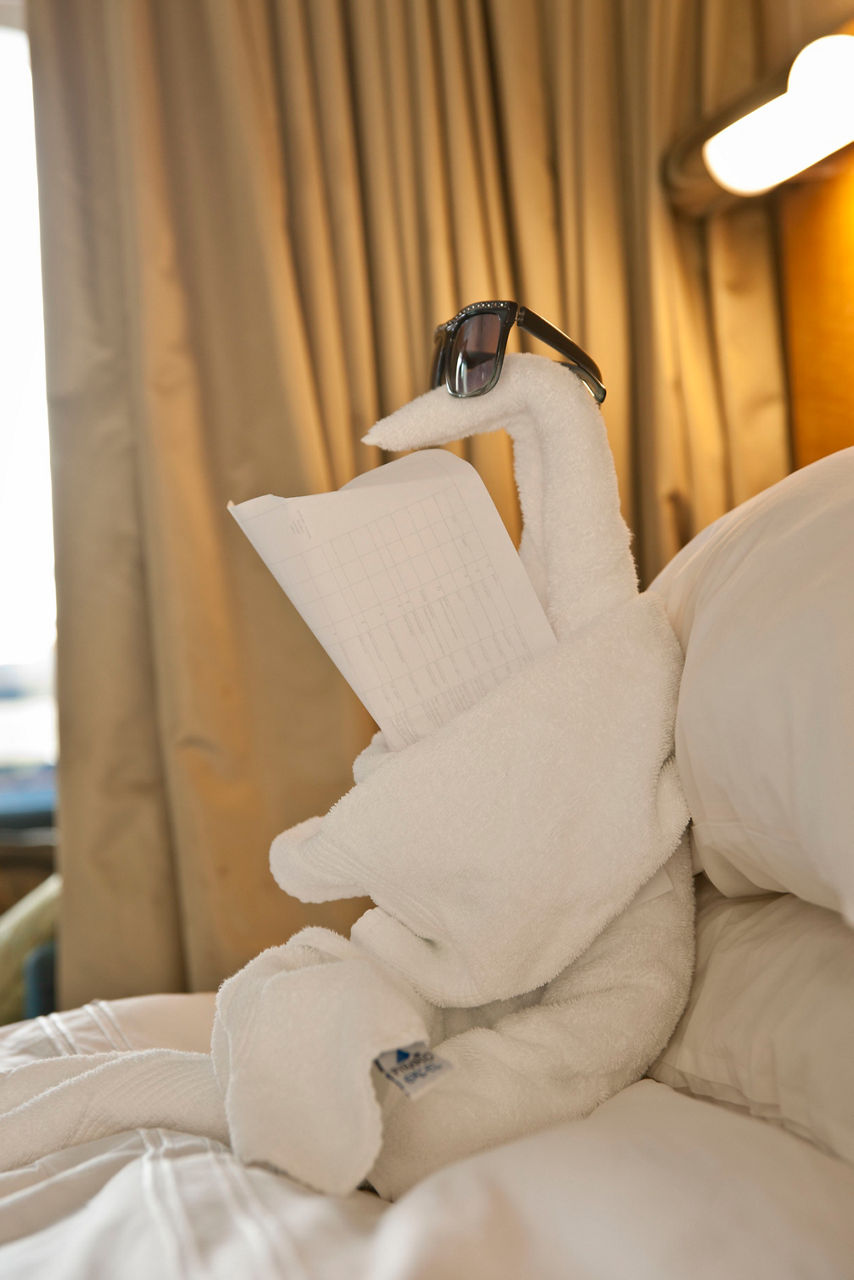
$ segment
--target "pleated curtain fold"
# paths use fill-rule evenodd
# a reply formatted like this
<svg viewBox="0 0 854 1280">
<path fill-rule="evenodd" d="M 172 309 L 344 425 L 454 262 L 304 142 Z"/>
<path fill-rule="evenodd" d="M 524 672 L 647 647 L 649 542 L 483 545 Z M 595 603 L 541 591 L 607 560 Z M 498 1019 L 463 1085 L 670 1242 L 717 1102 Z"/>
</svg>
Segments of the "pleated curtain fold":
<svg viewBox="0 0 854 1280">
<path fill-rule="evenodd" d="M 753 82 L 787 51 L 768 41 L 766 0 L 251 0 L 29 0 L 38 144 L 57 563 L 60 737 L 61 993 L 65 1004 L 148 991 L 211 988 L 260 950 L 311 921 L 346 930 L 364 902 L 309 909 L 278 891 L 266 866 L 273 834 L 329 806 L 349 785 L 351 761 L 371 731 L 367 717 L 228 515 L 225 504 L 269 492 L 287 496 L 333 489 L 381 459 L 358 442 L 371 423 L 424 390 L 434 325 L 478 298 L 516 298 L 567 330 L 601 364 L 609 390 L 605 413 L 624 502 L 645 581 L 698 529 L 790 468 L 772 226 L 762 203 L 701 225 L 673 215 L 659 183 L 661 154 L 678 134 Z M 499 433 L 466 446 L 515 536 L 519 525 L 508 440 Z"/>
</svg>

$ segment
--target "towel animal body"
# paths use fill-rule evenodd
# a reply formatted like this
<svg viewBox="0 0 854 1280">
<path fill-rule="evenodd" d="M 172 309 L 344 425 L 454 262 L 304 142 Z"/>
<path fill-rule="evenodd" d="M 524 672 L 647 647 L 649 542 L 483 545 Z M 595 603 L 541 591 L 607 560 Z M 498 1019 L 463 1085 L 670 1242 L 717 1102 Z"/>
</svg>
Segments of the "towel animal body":
<svg viewBox="0 0 854 1280">
<path fill-rule="evenodd" d="M 373 428 L 365 440 L 395 451 L 434 445 L 502 426 L 511 434 L 524 523 L 520 553 L 559 643 L 491 691 L 482 701 L 412 746 L 391 753 L 379 735 L 353 766 L 356 785 L 328 813 L 281 834 L 271 849 L 271 869 L 282 888 L 308 903 L 368 894 L 377 906 L 354 924 L 349 942 L 323 929 L 308 929 L 254 961 L 221 989 L 213 1058 L 226 1101 L 232 1144 L 245 1159 L 266 1161 L 323 1190 L 345 1193 L 367 1178 L 382 1195 L 393 1199 L 429 1172 L 454 1159 L 589 1110 L 639 1077 L 669 1039 L 688 994 L 693 964 L 693 895 L 688 849 L 679 841 L 689 819 L 671 753 L 682 652 L 656 597 L 640 595 L 601 414 L 579 379 L 541 356 L 508 357 L 497 389 L 478 399 L 454 400 L 442 388 L 419 398 Z M 371 1065 L 380 1053 L 424 1040 L 453 1065 L 422 1098 L 409 1099 Z"/>
</svg>

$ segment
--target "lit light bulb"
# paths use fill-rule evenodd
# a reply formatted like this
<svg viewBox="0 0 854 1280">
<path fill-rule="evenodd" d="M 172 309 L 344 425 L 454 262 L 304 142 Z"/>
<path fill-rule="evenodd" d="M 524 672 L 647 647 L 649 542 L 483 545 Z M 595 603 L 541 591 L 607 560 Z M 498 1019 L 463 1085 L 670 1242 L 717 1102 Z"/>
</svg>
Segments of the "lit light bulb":
<svg viewBox="0 0 854 1280">
<path fill-rule="evenodd" d="M 838 35 L 820 38 L 804 48 L 791 66 L 786 93 L 774 98 L 714 135 L 702 146 L 705 166 L 721 187 L 739 195 L 761 194 L 854 141 L 854 36 Z"/>
</svg>

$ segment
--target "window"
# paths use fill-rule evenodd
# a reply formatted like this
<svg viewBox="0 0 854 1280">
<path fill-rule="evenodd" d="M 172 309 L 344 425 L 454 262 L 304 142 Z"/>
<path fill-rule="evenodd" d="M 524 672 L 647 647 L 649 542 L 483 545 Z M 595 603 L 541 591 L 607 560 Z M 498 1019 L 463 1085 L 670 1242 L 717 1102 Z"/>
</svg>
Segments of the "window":
<svg viewBox="0 0 854 1280">
<path fill-rule="evenodd" d="M 45 384 L 36 164 L 28 38 L 23 30 L 0 24 L 0 264 L 0 609 L 0 826 L 49 825 L 54 805 L 54 769 L 56 754 L 55 710 L 52 687 L 55 622 L 52 521 Z M 0 23 L 15 20 L 14 8 L 0 1 Z"/>
</svg>

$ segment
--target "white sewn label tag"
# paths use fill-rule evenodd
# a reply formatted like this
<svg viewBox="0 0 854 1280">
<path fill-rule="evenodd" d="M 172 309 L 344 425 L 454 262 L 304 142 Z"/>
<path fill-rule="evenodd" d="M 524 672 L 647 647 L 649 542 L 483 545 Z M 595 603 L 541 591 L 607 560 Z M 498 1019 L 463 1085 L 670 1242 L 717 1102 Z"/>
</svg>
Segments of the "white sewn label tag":
<svg viewBox="0 0 854 1280">
<path fill-rule="evenodd" d="M 407 1046 L 387 1051 L 379 1055 L 375 1060 L 377 1067 L 389 1080 L 400 1088 L 409 1099 L 419 1096 L 437 1082 L 441 1074 L 453 1069 L 453 1064 L 435 1054 L 425 1042 L 417 1042 Z"/>
</svg>

